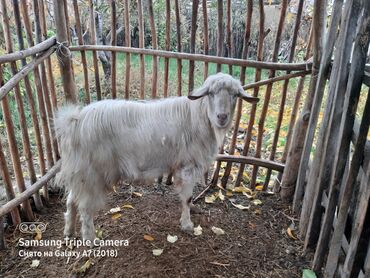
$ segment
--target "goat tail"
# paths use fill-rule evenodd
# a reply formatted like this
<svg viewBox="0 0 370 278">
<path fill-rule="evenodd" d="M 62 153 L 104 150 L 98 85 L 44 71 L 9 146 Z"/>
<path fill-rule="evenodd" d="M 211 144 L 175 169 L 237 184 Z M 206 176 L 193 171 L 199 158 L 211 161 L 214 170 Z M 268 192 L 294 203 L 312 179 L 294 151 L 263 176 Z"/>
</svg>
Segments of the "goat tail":
<svg viewBox="0 0 370 278">
<path fill-rule="evenodd" d="M 62 144 L 64 140 L 66 140 L 68 136 L 72 136 L 75 132 L 76 127 L 80 116 L 80 112 L 81 108 L 77 105 L 70 104 L 63 107 L 57 112 L 55 117 L 54 120 L 54 128 L 56 136 L 59 141 L 60 139 Z"/>
</svg>

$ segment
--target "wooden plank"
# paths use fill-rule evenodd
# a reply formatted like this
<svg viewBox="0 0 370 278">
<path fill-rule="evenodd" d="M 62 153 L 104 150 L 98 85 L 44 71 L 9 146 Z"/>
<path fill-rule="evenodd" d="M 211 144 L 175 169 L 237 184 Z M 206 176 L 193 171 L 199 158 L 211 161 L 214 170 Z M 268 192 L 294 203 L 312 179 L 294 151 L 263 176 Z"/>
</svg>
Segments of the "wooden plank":
<svg viewBox="0 0 370 278">
<path fill-rule="evenodd" d="M 96 45 L 96 30 L 95 17 L 95 13 L 94 4 L 92 0 L 88 0 L 90 27 L 89 25 L 90 31 L 90 41 L 92 45 Z M 97 52 L 94 50 L 92 53 L 92 55 L 94 71 L 95 82 L 97 97 L 98 100 L 101 100 L 102 96 L 101 91 L 100 79 Z"/>
<path fill-rule="evenodd" d="M 322 62 L 321 62 L 317 84 L 315 90 L 315 96 L 313 100 L 312 108 L 308 125 L 308 129 L 303 148 L 301 163 L 298 169 L 297 181 L 293 204 L 293 211 L 298 212 L 303 197 L 307 172 L 310 154 L 318 121 L 320 111 L 322 104 L 325 89 L 328 77 L 329 77 L 331 64 L 331 59 L 333 52 L 335 42 L 337 38 L 337 34 L 336 30 L 339 28 L 340 20 L 340 15 L 331 19 L 328 35 L 325 46 L 323 50 Z M 300 222 L 302 227 L 302 232 L 307 228 L 307 218 L 310 211 L 312 202 L 303 201 L 302 212 L 302 217 Z M 334 3 L 333 10 L 333 14 L 341 14 L 341 10 L 344 2 L 340 0 Z M 315 184 L 309 181 L 310 187 L 308 187 L 306 192 L 308 200 L 313 198 L 313 196 L 315 189 Z M 317 173 L 317 170 L 312 170 L 312 173 Z M 312 168 L 317 168 L 314 164 Z"/>
<path fill-rule="evenodd" d="M 111 8 L 111 40 L 110 44 L 113 46 L 116 46 L 117 37 L 116 32 L 117 19 L 116 16 L 116 2 L 115 0 L 111 0 L 110 4 Z M 116 52 L 112 52 L 111 55 L 112 55 L 111 60 L 111 81 L 112 93 L 112 97 L 114 100 L 117 96 L 117 90 L 116 86 L 117 82 L 116 71 Z"/>
<path fill-rule="evenodd" d="M 176 24 L 177 44 L 177 52 L 181 53 L 182 49 L 181 42 L 181 26 L 180 11 L 179 4 L 178 0 L 175 0 L 175 12 Z M 180 96 L 182 95 L 182 63 L 180 58 L 178 58 L 177 61 L 177 95 Z"/>
<path fill-rule="evenodd" d="M 331 222 L 327 218 L 334 217 L 335 210 L 333 209 L 332 215 L 329 214 L 331 206 L 334 206 L 337 202 L 340 183 L 343 175 L 346 160 L 345 156 L 349 153 L 351 140 L 355 118 L 355 112 L 357 109 L 357 104 L 361 91 L 361 81 L 365 66 L 366 56 L 369 47 L 370 27 L 369 23 L 370 19 L 370 3 L 367 3 L 367 8 L 364 9 L 364 15 L 361 19 L 360 31 L 357 35 L 351 61 L 352 61 L 351 67 L 349 75 L 341 127 L 340 134 L 341 141 L 336 153 L 335 164 L 336 165 L 330 185 L 328 210 L 324 218 L 322 231 L 324 232 L 326 221 Z M 341 236 L 344 232 L 346 225 L 348 212 L 357 176 L 364 157 L 364 153 L 370 121 L 370 90 L 369 90 L 362 118 L 354 153 L 352 157 L 351 165 L 347 179 L 342 189 L 343 195 L 337 215 L 337 223 L 332 238 L 325 271 L 329 277 L 334 276 L 339 257 L 341 241 L 340 243 Z M 343 272 L 350 272 L 353 264 L 353 259 L 348 259 Z M 366 213 L 366 208 L 361 208 L 364 218 Z M 368 198 L 364 201 L 368 202 Z M 358 235 L 358 241 L 360 234 Z"/>
<path fill-rule="evenodd" d="M 259 60 L 246 60 L 233 58 L 221 57 L 199 54 L 194 54 L 190 53 L 165 51 L 161 50 L 146 49 L 123 47 L 119 46 L 99 45 L 84 45 L 82 46 L 72 46 L 69 48 L 71 51 L 75 51 L 88 50 L 95 51 L 99 50 L 104 51 L 113 51 L 136 54 L 153 55 L 158 55 L 156 56 L 171 58 L 205 62 L 218 63 L 228 65 L 241 66 L 254 68 L 259 69 L 268 69 L 281 70 L 288 71 L 286 70 L 294 71 L 311 70 L 312 66 L 312 62 L 298 63 L 280 63 L 266 62 Z"/>
<path fill-rule="evenodd" d="M 84 102 L 85 104 L 89 104 L 91 100 L 90 99 L 89 77 L 88 74 L 88 67 L 87 63 L 86 54 L 84 50 L 80 51 L 84 78 L 84 91 L 85 89 L 84 96 Z M 84 44 L 83 39 L 80 15 L 77 0 L 73 0 L 74 13 L 76 25 L 76 31 L 79 45 L 83 45 Z"/>
<path fill-rule="evenodd" d="M 170 21 L 171 17 L 170 12 L 170 0 L 166 0 L 165 2 L 166 20 L 165 39 L 165 50 L 168 51 L 170 50 Z M 166 58 L 164 60 L 164 97 L 166 98 L 168 95 L 168 88 L 169 68 L 169 60 L 170 59 Z"/>
<path fill-rule="evenodd" d="M 139 48 L 144 48 L 144 24 L 143 13 L 142 0 L 138 0 L 137 2 L 138 18 L 138 23 L 139 43 Z M 145 69 L 144 56 L 143 54 L 139 54 L 140 64 L 140 99 L 144 99 L 145 95 Z"/>
<path fill-rule="evenodd" d="M 311 246 L 319 240 L 316 250 L 316 257 L 313 264 L 315 270 L 320 270 L 325 254 L 325 249 L 327 252 L 327 246 L 331 229 L 331 224 L 337 201 L 338 190 L 331 186 L 329 197 L 329 206 L 324 216 L 324 221 L 320 231 L 321 218 L 321 211 L 320 207 L 322 191 L 331 183 L 332 176 L 335 172 L 336 163 L 335 158 L 336 151 L 339 144 L 338 140 L 341 136 L 340 130 L 342 119 L 344 98 L 346 90 L 349 71 L 348 65 L 352 51 L 351 47 L 356 34 L 357 20 L 360 13 L 360 0 L 354 0 L 345 3 L 344 9 L 347 13 L 342 21 L 341 32 L 339 35 L 340 46 L 335 53 L 334 70 L 330 76 L 335 85 L 330 86 L 329 100 L 327 103 L 327 108 L 325 112 L 328 116 L 326 122 L 324 117 L 321 129 L 325 129 L 324 135 L 323 146 L 320 152 L 316 151 L 316 156 L 320 158 L 317 163 L 321 165 L 317 174 L 318 178 L 315 176 L 317 183 L 316 195 L 310 201 L 314 200 L 305 240 L 305 247 Z M 318 143 L 321 144 L 319 131 Z M 330 101 L 330 94 L 333 98 L 332 104 Z M 313 179 L 308 182 L 311 183 Z"/>
<path fill-rule="evenodd" d="M 285 165 L 278 162 L 266 160 L 266 159 L 259 158 L 241 155 L 232 155 L 218 154 L 215 160 L 229 162 L 234 162 L 246 164 L 257 165 L 263 167 L 272 169 L 278 171 L 283 171 L 285 166 Z"/>
<path fill-rule="evenodd" d="M 157 36 L 155 23 L 154 19 L 153 4 L 153 0 L 149 0 L 148 2 L 149 18 L 151 32 L 152 40 L 152 46 L 153 50 L 158 48 L 157 41 Z M 158 58 L 157 56 L 153 56 L 152 73 L 152 85 L 151 96 L 153 99 L 156 98 L 157 94 L 157 89 L 158 69 Z"/>
<path fill-rule="evenodd" d="M 196 39 L 197 23 L 198 15 L 198 11 L 199 1 L 197 0 L 193 0 L 192 5 L 192 15 L 191 24 L 190 45 L 190 53 L 193 54 L 195 53 Z M 194 73 L 195 63 L 192 59 L 189 62 L 189 82 L 188 95 L 194 88 Z"/>
<path fill-rule="evenodd" d="M 130 0 L 125 0 L 124 3 L 124 14 L 125 34 L 125 44 L 126 48 L 130 48 L 131 46 L 130 24 L 130 10 L 129 12 L 130 4 Z M 125 58 L 126 62 L 125 73 L 125 99 L 129 99 L 130 89 L 130 73 L 131 67 L 130 54 L 128 51 Z"/>
</svg>

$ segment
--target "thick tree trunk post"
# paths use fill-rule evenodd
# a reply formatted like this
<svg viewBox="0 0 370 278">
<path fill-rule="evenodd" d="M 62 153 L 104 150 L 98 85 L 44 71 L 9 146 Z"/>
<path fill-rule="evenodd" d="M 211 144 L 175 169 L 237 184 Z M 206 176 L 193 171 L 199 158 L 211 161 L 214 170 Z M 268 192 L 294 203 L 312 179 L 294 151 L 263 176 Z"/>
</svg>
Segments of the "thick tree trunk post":
<svg viewBox="0 0 370 278">
<path fill-rule="evenodd" d="M 310 118 L 307 135 L 305 141 L 301 162 L 299 169 L 293 204 L 293 211 L 298 212 L 300 207 L 303 195 L 304 194 L 313 195 L 314 184 L 310 183 L 313 186 L 308 186 L 305 193 L 303 192 L 305 183 L 306 175 L 308 168 L 309 159 L 320 110 L 326 85 L 331 63 L 331 59 L 337 35 L 336 29 L 338 29 L 340 21 L 340 15 L 332 17 L 323 53 L 322 62 L 320 67 L 318 81 L 315 90 L 315 95 Z M 332 14 L 340 14 L 342 9 L 343 1 L 341 0 L 337 0 L 334 5 Z M 300 216 L 306 217 L 306 211 L 310 211 L 311 207 L 310 206 L 311 202 L 306 202 L 302 210 L 303 214 Z"/>
<path fill-rule="evenodd" d="M 196 40 L 197 22 L 198 14 L 198 10 L 199 0 L 193 0 L 192 11 L 191 29 L 190 46 L 190 53 L 195 53 Z M 193 61 L 189 61 L 189 88 L 188 93 L 190 94 L 194 87 L 194 72 L 195 62 Z"/>
<path fill-rule="evenodd" d="M 309 119 L 317 81 L 321 58 L 321 54 L 323 43 L 322 41 L 325 27 L 326 11 L 326 0 L 318 0 L 315 4 L 314 8 L 313 23 L 314 24 L 313 31 L 313 63 L 311 79 L 307 98 L 306 99 L 304 108 L 294 130 L 292 142 L 289 151 L 282 181 L 280 194 L 283 200 L 286 201 L 291 200 L 293 196 L 298 172 L 299 163 L 301 156 Z"/>
<path fill-rule="evenodd" d="M 74 103 L 77 101 L 76 94 L 76 88 L 75 81 L 73 76 L 72 67 L 72 62 L 71 58 L 69 54 L 68 46 L 69 46 L 67 29 L 64 10 L 64 2 L 59 0 L 53 0 L 55 21 L 56 23 L 57 40 L 60 45 L 57 52 L 63 85 L 64 92 L 66 101 Z"/>
<path fill-rule="evenodd" d="M 329 186 L 331 175 L 333 174 L 335 162 L 335 152 L 338 145 L 338 138 L 340 135 L 340 126 L 343 110 L 344 96 L 346 91 L 352 47 L 356 32 L 358 17 L 360 14 L 360 4 L 361 0 L 353 0 L 346 2 L 344 9 L 345 15 L 342 22 L 339 38 L 340 44 L 334 56 L 334 64 L 332 72 L 328 99 L 325 113 L 320 130 L 318 138 L 318 144 L 315 157 L 313 162 L 314 166 L 310 173 L 308 186 L 315 186 L 315 195 L 309 200 L 313 203 L 309 218 L 307 232 L 305 238 L 305 248 L 316 243 L 322 215 L 321 202 L 323 190 Z M 331 201 L 326 210 L 329 211 L 333 204 Z M 337 198 L 332 195 L 330 198 Z M 321 167 L 316 167 L 316 163 Z M 330 214 L 326 213 L 326 218 Z M 305 232 L 302 228 L 301 232 Z"/>
</svg>

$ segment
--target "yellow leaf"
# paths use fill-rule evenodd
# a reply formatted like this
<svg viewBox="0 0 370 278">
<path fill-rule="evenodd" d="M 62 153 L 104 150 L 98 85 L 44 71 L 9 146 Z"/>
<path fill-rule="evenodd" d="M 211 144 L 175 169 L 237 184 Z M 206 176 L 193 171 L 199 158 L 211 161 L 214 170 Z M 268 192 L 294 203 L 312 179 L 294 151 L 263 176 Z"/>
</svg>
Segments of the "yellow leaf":
<svg viewBox="0 0 370 278">
<path fill-rule="evenodd" d="M 217 235 L 221 235 L 225 234 L 225 231 L 223 229 L 213 226 L 212 225 L 211 230 Z"/>
<path fill-rule="evenodd" d="M 87 272 L 85 271 L 90 268 L 92 263 L 91 264 L 91 260 L 89 258 L 78 270 L 77 272 L 83 273 Z"/>
<path fill-rule="evenodd" d="M 205 198 L 205 202 L 209 204 L 214 203 L 215 199 L 216 201 L 217 196 L 215 195 L 209 195 L 211 196 L 206 196 Z"/>
<path fill-rule="evenodd" d="M 293 230 L 289 227 L 287 229 L 287 233 L 289 237 L 295 240 L 297 240 L 297 238 L 294 234 Z"/>
<path fill-rule="evenodd" d="M 257 193 L 253 192 L 251 194 L 247 192 L 245 192 L 241 193 L 249 199 L 251 199 L 255 198 L 256 194 Z"/>
<path fill-rule="evenodd" d="M 152 252 L 154 256 L 159 256 L 163 253 L 163 249 L 153 249 Z"/>
<path fill-rule="evenodd" d="M 221 201 L 224 201 L 225 200 L 225 196 L 223 194 L 221 190 L 219 190 L 218 197 Z"/>
<path fill-rule="evenodd" d="M 263 189 L 263 185 L 257 185 L 255 188 L 256 191 L 262 191 Z"/>
<path fill-rule="evenodd" d="M 100 239 L 104 238 L 103 237 L 103 233 L 102 229 L 97 229 L 96 232 L 96 237 Z"/>
<path fill-rule="evenodd" d="M 124 208 L 134 209 L 134 207 L 133 206 L 129 204 L 126 204 L 121 207 Z"/>
<path fill-rule="evenodd" d="M 141 197 L 144 195 L 142 193 L 138 192 L 132 192 L 132 196 L 133 195 L 137 197 Z"/>
<path fill-rule="evenodd" d="M 120 213 L 116 213 L 114 214 L 113 214 L 111 218 L 113 219 L 111 220 L 116 220 L 122 216 L 122 214 Z"/>
<path fill-rule="evenodd" d="M 144 239 L 148 241 L 154 241 L 154 238 L 152 236 L 148 235 L 144 235 Z"/>
<path fill-rule="evenodd" d="M 243 192 L 247 193 L 251 195 L 253 194 L 253 191 L 250 189 L 244 186 L 237 186 L 239 187 L 235 187 L 233 190 L 233 192 L 239 193 L 243 193 Z"/>
<path fill-rule="evenodd" d="M 232 197 L 233 195 L 234 194 L 230 191 L 227 191 L 226 194 L 227 197 Z"/>
<path fill-rule="evenodd" d="M 236 204 L 232 202 L 231 203 L 232 205 L 237 208 L 241 210 L 249 210 L 250 207 L 248 206 L 244 206 L 240 204 Z"/>
<path fill-rule="evenodd" d="M 262 205 L 262 201 L 258 199 L 256 199 L 251 202 L 255 205 Z"/>
<path fill-rule="evenodd" d="M 41 233 L 40 229 L 37 228 L 36 230 L 36 234 L 34 238 L 36 240 L 41 240 L 42 238 L 42 231 Z"/>
</svg>

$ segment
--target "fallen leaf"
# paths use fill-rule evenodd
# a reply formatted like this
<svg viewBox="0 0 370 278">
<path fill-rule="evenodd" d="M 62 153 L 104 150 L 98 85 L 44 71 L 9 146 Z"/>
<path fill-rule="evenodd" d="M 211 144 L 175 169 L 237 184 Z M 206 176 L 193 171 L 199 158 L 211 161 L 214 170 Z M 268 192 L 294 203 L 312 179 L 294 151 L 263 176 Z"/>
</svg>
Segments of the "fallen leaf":
<svg viewBox="0 0 370 278">
<path fill-rule="evenodd" d="M 205 203 L 206 203 L 210 204 L 215 202 L 216 198 L 217 198 L 216 195 L 209 195 L 211 196 L 206 196 L 205 199 Z"/>
<path fill-rule="evenodd" d="M 152 251 L 154 256 L 159 256 L 163 253 L 163 249 L 153 249 Z"/>
<path fill-rule="evenodd" d="M 30 266 L 31 268 L 35 268 L 39 266 L 40 262 L 40 260 L 34 259 L 36 260 L 32 260 L 32 262 Z"/>
<path fill-rule="evenodd" d="M 297 240 L 297 237 L 295 236 L 293 231 L 291 227 L 288 227 L 287 229 L 287 233 L 289 237 L 295 240 Z"/>
<path fill-rule="evenodd" d="M 218 198 L 222 201 L 226 200 L 225 199 L 225 197 L 222 192 L 220 188 L 218 195 Z"/>
<path fill-rule="evenodd" d="M 245 192 L 241 193 L 249 199 L 251 199 L 255 198 L 256 194 L 254 192 L 251 194 L 247 192 Z"/>
<path fill-rule="evenodd" d="M 212 225 L 211 230 L 217 235 L 221 235 L 225 234 L 225 231 L 223 229 L 213 226 Z"/>
<path fill-rule="evenodd" d="M 227 197 L 232 197 L 233 195 L 234 194 L 230 191 L 227 191 L 226 194 Z"/>
<path fill-rule="evenodd" d="M 137 197 L 141 197 L 144 195 L 142 193 L 138 192 L 132 192 L 132 196 L 133 195 Z"/>
<path fill-rule="evenodd" d="M 34 238 L 36 240 L 41 240 L 42 238 L 42 231 L 41 233 L 40 229 L 37 228 L 36 230 L 36 234 Z"/>
<path fill-rule="evenodd" d="M 232 202 L 231 203 L 232 205 L 237 208 L 241 210 L 249 210 L 250 208 L 250 206 L 244 206 L 240 204 L 236 204 Z"/>
<path fill-rule="evenodd" d="M 148 241 L 154 241 L 154 238 L 152 236 L 148 235 L 144 235 L 144 239 Z"/>
<path fill-rule="evenodd" d="M 251 202 L 255 205 L 262 205 L 262 201 L 258 199 L 255 199 Z"/>
<path fill-rule="evenodd" d="M 120 213 L 116 213 L 114 214 L 113 214 L 111 218 L 113 219 L 111 220 L 116 220 L 122 216 L 122 214 Z"/>
<path fill-rule="evenodd" d="M 121 207 L 124 208 L 134 209 L 134 207 L 133 206 L 129 204 L 126 204 Z"/>
<path fill-rule="evenodd" d="M 111 208 L 109 211 L 110 214 L 115 214 L 121 211 L 121 208 L 119 207 L 114 207 L 116 208 Z"/>
<path fill-rule="evenodd" d="M 315 278 L 317 277 L 314 271 L 313 271 L 309 269 L 303 269 L 302 278 Z"/>
<path fill-rule="evenodd" d="M 233 192 L 240 193 L 244 193 L 244 192 L 249 194 L 252 195 L 253 193 L 254 192 L 250 189 L 244 186 L 237 186 L 239 187 L 235 187 L 233 190 Z"/>
<path fill-rule="evenodd" d="M 255 188 L 256 191 L 263 191 L 263 185 L 257 185 Z"/>
<path fill-rule="evenodd" d="M 103 233 L 102 229 L 97 229 L 96 232 L 96 237 L 100 239 L 104 238 L 103 237 Z"/>
<path fill-rule="evenodd" d="M 202 234 L 202 230 L 203 230 L 201 226 L 199 224 L 198 226 L 194 228 L 194 235 L 198 236 Z"/>
<path fill-rule="evenodd" d="M 174 243 L 178 240 L 178 236 L 174 235 L 174 236 L 171 235 L 167 235 L 167 241 L 171 243 Z"/>
<path fill-rule="evenodd" d="M 88 259 L 78 270 L 77 272 L 84 273 L 91 267 L 91 263 L 92 264 L 90 259 Z"/>
</svg>

